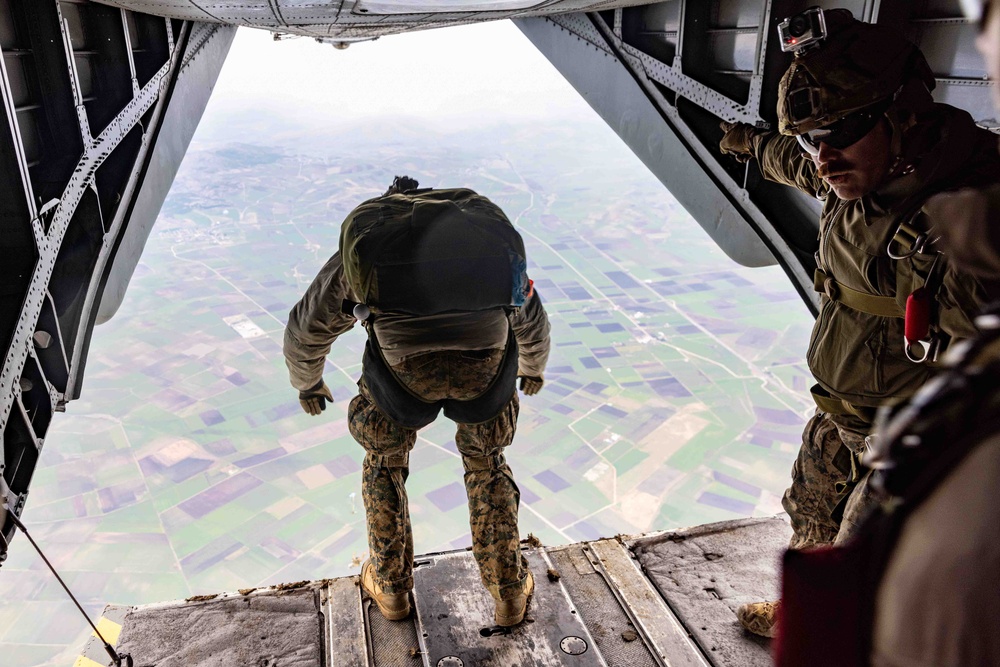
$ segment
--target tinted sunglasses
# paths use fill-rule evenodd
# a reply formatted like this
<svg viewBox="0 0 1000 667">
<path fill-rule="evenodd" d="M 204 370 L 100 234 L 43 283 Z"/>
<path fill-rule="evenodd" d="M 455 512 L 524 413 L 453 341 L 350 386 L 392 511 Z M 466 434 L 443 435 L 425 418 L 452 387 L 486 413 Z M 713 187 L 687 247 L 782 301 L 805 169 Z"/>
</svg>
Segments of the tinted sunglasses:
<svg viewBox="0 0 1000 667">
<path fill-rule="evenodd" d="M 827 126 L 804 133 L 797 136 L 798 144 L 809 154 L 815 156 L 820 153 L 820 144 L 824 143 L 837 150 L 842 150 L 854 144 L 870 132 L 878 123 L 882 117 L 888 105 L 883 104 L 861 110 Z"/>
</svg>

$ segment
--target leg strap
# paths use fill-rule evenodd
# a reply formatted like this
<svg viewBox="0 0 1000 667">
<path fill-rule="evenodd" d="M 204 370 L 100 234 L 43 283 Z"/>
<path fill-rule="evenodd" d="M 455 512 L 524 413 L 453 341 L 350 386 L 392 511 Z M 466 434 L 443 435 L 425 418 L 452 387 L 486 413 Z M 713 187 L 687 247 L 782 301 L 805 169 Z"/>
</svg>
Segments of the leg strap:
<svg viewBox="0 0 1000 667">
<path fill-rule="evenodd" d="M 403 454 L 391 455 L 378 455 L 370 453 L 366 454 L 369 464 L 376 468 L 408 468 L 409 452 Z"/>
<path fill-rule="evenodd" d="M 463 456 L 462 459 L 465 472 L 483 471 L 487 470 L 498 469 L 505 464 L 505 456 L 501 453 L 491 455 L 475 457 Z"/>
</svg>

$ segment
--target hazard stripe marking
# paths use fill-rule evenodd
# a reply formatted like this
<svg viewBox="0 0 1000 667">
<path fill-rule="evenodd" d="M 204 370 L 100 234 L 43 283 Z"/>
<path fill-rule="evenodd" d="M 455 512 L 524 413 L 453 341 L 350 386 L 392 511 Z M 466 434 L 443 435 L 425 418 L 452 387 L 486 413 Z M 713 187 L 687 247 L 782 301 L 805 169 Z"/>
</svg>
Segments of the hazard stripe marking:
<svg viewBox="0 0 1000 667">
<path fill-rule="evenodd" d="M 91 631 L 83 650 L 74 663 L 72 667 L 109 667 L 110 658 L 104 646 L 105 641 L 114 648 L 116 648 L 122 632 L 122 627 L 125 617 L 132 608 L 128 606 L 110 605 L 105 608 L 103 615 L 95 624 L 100 636 Z"/>
<path fill-rule="evenodd" d="M 111 620 L 106 617 L 102 617 L 97 624 L 97 629 L 105 641 L 114 647 L 117 643 L 122 630 L 122 625 Z"/>
</svg>

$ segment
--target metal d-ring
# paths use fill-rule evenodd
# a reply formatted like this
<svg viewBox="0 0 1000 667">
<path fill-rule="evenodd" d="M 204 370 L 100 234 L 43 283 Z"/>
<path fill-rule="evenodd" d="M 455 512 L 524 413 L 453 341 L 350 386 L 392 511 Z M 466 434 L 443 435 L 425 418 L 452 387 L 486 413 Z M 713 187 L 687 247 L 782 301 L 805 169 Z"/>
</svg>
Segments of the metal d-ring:
<svg viewBox="0 0 1000 667">
<path fill-rule="evenodd" d="M 903 260 L 922 252 L 926 244 L 927 238 L 927 233 L 920 233 L 915 239 L 909 251 L 901 254 L 896 254 L 892 251 L 893 243 L 897 243 L 896 238 L 892 239 L 888 245 L 886 252 L 889 257 L 894 260 Z"/>
<path fill-rule="evenodd" d="M 927 361 L 931 355 L 933 344 L 923 340 L 918 340 L 915 344 L 911 345 L 910 341 L 904 339 L 904 350 L 907 357 L 912 363 L 923 363 Z M 911 348 L 916 346 L 917 343 L 923 347 L 923 355 L 920 357 L 915 357 L 911 351 Z"/>
</svg>

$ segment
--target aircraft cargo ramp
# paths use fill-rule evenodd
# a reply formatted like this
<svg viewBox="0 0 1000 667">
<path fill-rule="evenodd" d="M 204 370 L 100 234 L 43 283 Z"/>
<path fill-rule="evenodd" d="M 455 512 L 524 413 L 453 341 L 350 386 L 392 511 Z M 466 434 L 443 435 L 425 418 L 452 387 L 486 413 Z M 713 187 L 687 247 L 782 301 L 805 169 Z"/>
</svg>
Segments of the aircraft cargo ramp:
<svg viewBox="0 0 1000 667">
<path fill-rule="evenodd" d="M 537 583 L 524 623 L 510 630 L 494 626 L 492 601 L 479 582 L 477 566 L 469 550 L 420 556 L 415 562 L 414 612 L 407 621 L 387 622 L 361 590 L 358 576 L 282 585 L 137 607 L 109 606 L 97 627 L 120 652 L 131 654 L 135 667 L 338 667 L 342 665 L 380 667 L 532 667 L 536 666 L 623 667 L 763 666 L 771 664 L 768 642 L 741 631 L 733 612 L 741 603 L 777 597 L 777 560 L 791 532 L 785 518 L 779 517 L 731 521 L 631 538 L 621 537 L 554 547 L 525 544 L 524 551 Z M 109 655 L 93 636 L 77 665 L 109 665 Z"/>
</svg>

